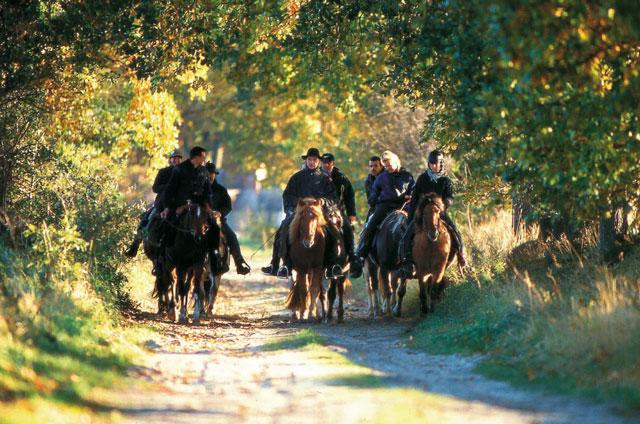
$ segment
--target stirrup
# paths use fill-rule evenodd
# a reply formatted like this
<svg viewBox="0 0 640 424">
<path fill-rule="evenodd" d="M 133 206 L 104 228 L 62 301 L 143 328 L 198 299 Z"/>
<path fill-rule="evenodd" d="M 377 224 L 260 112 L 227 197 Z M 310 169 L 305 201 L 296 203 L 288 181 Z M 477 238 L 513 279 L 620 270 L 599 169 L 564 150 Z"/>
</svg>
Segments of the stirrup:
<svg viewBox="0 0 640 424">
<path fill-rule="evenodd" d="M 344 275 L 342 271 L 342 269 L 338 264 L 334 264 L 329 271 L 329 269 L 325 269 L 325 278 L 328 279 L 332 279 L 341 277 Z"/>
<path fill-rule="evenodd" d="M 268 264 L 270 265 L 261 268 L 262 273 L 265 275 L 272 276 L 276 276 L 277 272 L 277 271 L 273 265 L 274 264 Z"/>
<path fill-rule="evenodd" d="M 276 273 L 277 278 L 282 279 L 288 279 L 290 276 L 291 275 L 289 270 L 286 266 L 282 265 L 278 270 L 277 275 Z"/>
</svg>

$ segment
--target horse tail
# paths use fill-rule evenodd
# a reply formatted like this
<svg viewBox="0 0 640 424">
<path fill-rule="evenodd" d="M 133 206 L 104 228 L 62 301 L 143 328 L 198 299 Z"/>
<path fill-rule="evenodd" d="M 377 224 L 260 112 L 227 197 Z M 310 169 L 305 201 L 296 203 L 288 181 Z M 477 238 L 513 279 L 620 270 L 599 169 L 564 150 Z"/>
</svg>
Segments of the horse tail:
<svg viewBox="0 0 640 424">
<path fill-rule="evenodd" d="M 304 283 L 305 282 L 301 283 L 296 280 L 291 288 L 289 293 L 285 302 L 286 308 L 294 311 L 300 308 L 306 301 L 306 288 Z"/>
</svg>

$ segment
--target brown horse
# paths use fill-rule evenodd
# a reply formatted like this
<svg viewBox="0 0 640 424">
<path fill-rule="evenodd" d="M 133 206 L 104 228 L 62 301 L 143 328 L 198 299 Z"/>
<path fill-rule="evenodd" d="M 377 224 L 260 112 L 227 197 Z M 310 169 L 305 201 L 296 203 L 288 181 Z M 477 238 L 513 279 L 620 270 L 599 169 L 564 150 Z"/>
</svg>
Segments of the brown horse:
<svg viewBox="0 0 640 424">
<path fill-rule="evenodd" d="M 324 269 L 324 260 L 326 241 L 325 227 L 326 223 L 323 213 L 323 200 L 314 198 L 306 198 L 299 200 L 294 217 L 289 228 L 290 256 L 292 262 L 294 283 L 292 285 L 286 301 L 286 307 L 293 311 L 293 320 L 302 319 L 307 319 L 311 316 L 319 320 L 323 319 L 325 312 L 324 301 L 321 305 L 321 315 L 318 317 L 318 302 L 322 296 L 322 281 Z"/>
<path fill-rule="evenodd" d="M 339 235 L 337 242 L 338 244 L 338 255 L 337 262 L 342 268 L 344 275 L 336 278 L 329 279 L 327 317 L 327 323 L 333 319 L 333 305 L 337 295 L 338 301 L 337 314 L 338 322 L 341 323 L 344 319 L 344 297 L 345 289 L 350 287 L 350 282 L 347 276 L 350 267 L 348 255 L 345 248 L 344 238 L 342 237 L 343 215 L 338 207 L 332 207 L 328 214 L 328 225 L 333 229 L 334 233 Z"/>
<path fill-rule="evenodd" d="M 179 312 L 178 323 L 187 323 L 187 300 L 192 283 L 201 281 L 204 268 L 204 263 L 208 242 L 207 234 L 209 226 L 206 212 L 201 205 L 189 203 L 177 211 L 178 219 L 178 225 L 174 226 L 175 236 L 173 244 L 167 248 L 167 255 L 171 264 L 171 268 L 175 268 L 176 282 L 175 287 L 176 293 L 175 298 L 179 300 Z M 194 290 L 195 305 L 194 316 L 194 322 L 198 323 L 201 310 L 201 301 L 204 297 L 204 293 L 199 290 Z"/>
<path fill-rule="evenodd" d="M 416 266 L 417 277 L 420 289 L 421 314 L 426 314 L 432 312 L 434 308 L 434 301 L 441 296 L 447 283 L 444 277 L 445 271 L 455 257 L 456 248 L 453 244 L 453 239 L 449 228 L 441 218 L 445 210 L 445 206 L 441 197 L 434 193 L 428 193 L 421 198 L 415 213 L 415 239 L 412 253 Z"/>
</svg>

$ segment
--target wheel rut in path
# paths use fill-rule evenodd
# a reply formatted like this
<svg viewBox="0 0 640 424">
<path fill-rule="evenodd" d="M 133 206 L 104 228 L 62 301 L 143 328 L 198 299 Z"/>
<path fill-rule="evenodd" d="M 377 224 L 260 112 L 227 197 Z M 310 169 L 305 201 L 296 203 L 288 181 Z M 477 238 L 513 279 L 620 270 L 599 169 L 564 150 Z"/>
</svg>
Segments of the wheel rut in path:
<svg viewBox="0 0 640 424">
<path fill-rule="evenodd" d="M 146 382 L 116 393 L 110 401 L 111 407 L 121 415 L 124 422 L 141 423 L 257 422 L 272 423 L 326 422 L 376 422 L 557 423 L 623 423 L 632 421 L 616 415 L 607 405 L 591 404 L 584 400 L 552 396 L 516 389 L 506 383 L 489 380 L 472 372 L 480 358 L 455 355 L 432 355 L 405 347 L 412 319 L 368 320 L 363 302 L 348 300 L 344 324 L 292 324 L 283 304 L 287 291 L 287 283 L 253 273 L 245 278 L 230 273 L 222 282 L 214 319 L 197 326 L 173 324 L 156 318 L 149 312 L 142 312 L 135 320 L 153 328 L 157 334 L 146 344 L 150 351 L 143 364 L 132 368 L 129 375 Z M 307 328 L 320 335 L 326 341 L 327 347 L 311 348 L 268 349 L 275 340 L 286 339 Z"/>
</svg>

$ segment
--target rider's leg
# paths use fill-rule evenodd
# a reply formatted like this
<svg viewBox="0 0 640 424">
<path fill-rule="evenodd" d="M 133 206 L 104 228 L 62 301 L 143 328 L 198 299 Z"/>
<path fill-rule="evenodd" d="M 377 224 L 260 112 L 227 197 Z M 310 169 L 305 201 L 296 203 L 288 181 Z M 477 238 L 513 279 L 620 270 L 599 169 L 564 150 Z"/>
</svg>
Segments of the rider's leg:
<svg viewBox="0 0 640 424">
<path fill-rule="evenodd" d="M 142 241 L 143 236 L 142 232 L 143 228 L 147 229 L 149 224 L 151 221 L 153 211 L 156 209 L 152 207 L 146 211 L 141 215 L 141 220 L 136 230 L 136 233 L 133 240 L 131 244 L 125 252 L 125 255 L 129 257 L 135 257 Z"/>
<path fill-rule="evenodd" d="M 401 266 L 399 272 L 401 277 L 406 278 L 410 278 L 414 272 L 414 263 L 412 255 L 413 243 L 415 235 L 415 220 L 410 220 L 406 229 L 400 241 L 399 250 L 399 256 L 401 260 Z"/>
<path fill-rule="evenodd" d="M 278 269 L 277 276 L 281 278 L 288 278 L 290 275 L 292 266 L 292 262 L 289 253 L 290 242 L 289 239 L 289 230 L 291 222 L 293 219 L 293 214 L 290 214 L 283 220 L 280 231 L 280 246 L 279 255 L 283 262 L 283 266 Z"/>
<path fill-rule="evenodd" d="M 281 239 L 281 230 L 285 223 L 286 218 L 281 222 L 280 226 L 276 232 L 272 248 L 272 258 L 270 264 L 266 266 L 261 268 L 262 272 L 267 275 L 275 276 L 277 272 L 279 266 L 280 260 L 280 253 L 281 245 L 280 247 Z"/>
<path fill-rule="evenodd" d="M 229 247 L 230 252 L 236 266 L 237 272 L 238 274 L 245 275 L 250 272 L 250 267 L 244 259 L 241 253 L 240 246 L 237 237 L 235 233 L 227 223 L 226 219 L 222 219 L 222 227 L 221 229 L 225 236 Z"/>
<path fill-rule="evenodd" d="M 361 238 L 359 243 L 358 250 L 356 253 L 359 257 L 364 258 L 369 254 L 374 237 L 379 225 L 383 222 L 388 213 L 394 209 L 393 206 L 385 204 L 378 204 L 366 223 L 361 234 Z"/>
<path fill-rule="evenodd" d="M 324 263 L 327 269 L 326 275 L 330 278 L 336 278 L 343 275 L 342 268 L 338 262 L 338 240 L 340 236 L 339 230 L 337 230 L 334 226 L 328 225 L 325 228 L 326 239 Z"/>
<path fill-rule="evenodd" d="M 350 276 L 354 278 L 358 278 L 362 273 L 362 264 L 360 258 L 355 254 L 354 247 L 355 249 L 354 231 L 352 226 L 348 219 L 344 219 L 342 228 L 343 232 L 345 247 L 349 260 L 350 264 Z"/>
<path fill-rule="evenodd" d="M 458 249 L 457 256 L 459 264 L 463 267 L 467 266 L 466 265 L 466 260 L 464 254 L 464 249 L 462 237 L 460 232 L 455 224 L 447 214 L 443 213 L 441 216 L 447 225 L 453 230 L 454 236 L 458 245 Z"/>
</svg>

